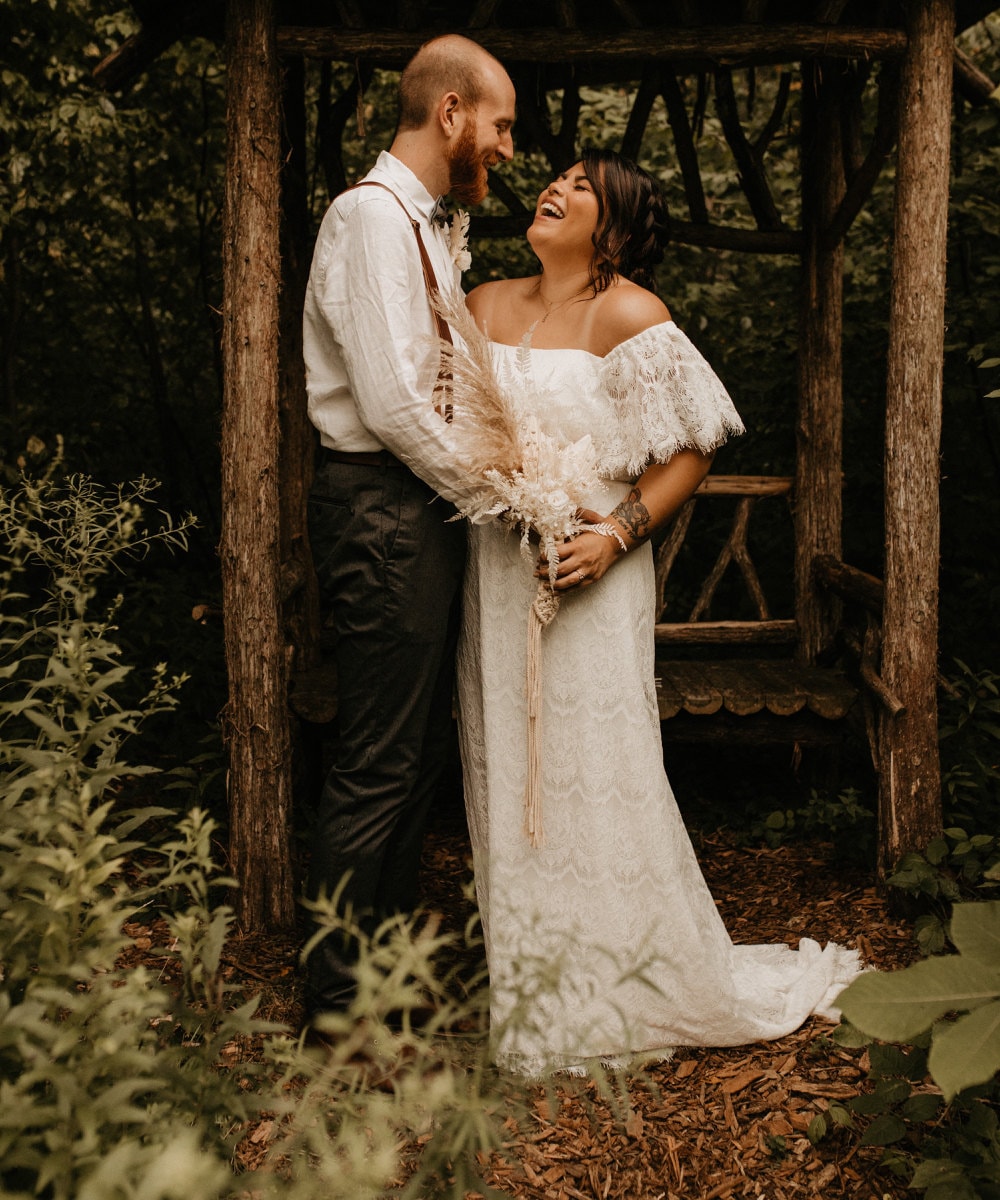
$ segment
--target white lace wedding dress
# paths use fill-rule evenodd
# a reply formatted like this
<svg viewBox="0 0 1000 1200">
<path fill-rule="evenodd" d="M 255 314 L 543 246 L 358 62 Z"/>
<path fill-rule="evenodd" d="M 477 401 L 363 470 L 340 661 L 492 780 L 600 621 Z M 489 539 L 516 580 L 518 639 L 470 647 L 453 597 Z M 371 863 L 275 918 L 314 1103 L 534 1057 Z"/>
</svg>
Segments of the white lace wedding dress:
<svg viewBox="0 0 1000 1200">
<path fill-rule="evenodd" d="M 576 1067 L 589 1058 L 616 1063 L 640 1053 L 666 1058 L 677 1045 L 730 1046 L 783 1036 L 814 1012 L 830 1016 L 832 1001 L 858 970 L 857 953 L 803 938 L 796 952 L 783 945 L 741 946 L 732 944 L 702 876 L 663 767 L 654 678 L 652 555 L 648 544 L 622 557 L 598 584 L 566 595 L 555 619 L 542 633 L 542 796 L 545 845 L 532 849 L 522 827 L 526 769 L 526 625 L 537 582 L 516 534 L 494 521 L 472 527 L 459 670 L 460 732 L 477 891 L 491 980 L 491 1032 L 497 1065 L 527 1076 Z M 501 372 L 531 374 L 542 426 L 567 442 L 591 432 L 599 448 L 608 491 L 591 496 L 591 508 L 606 514 L 619 502 L 649 457 L 664 461 L 685 444 L 710 451 L 742 426 L 721 383 L 679 329 L 671 321 L 643 332 L 601 359 L 580 351 L 495 347 Z"/>
</svg>

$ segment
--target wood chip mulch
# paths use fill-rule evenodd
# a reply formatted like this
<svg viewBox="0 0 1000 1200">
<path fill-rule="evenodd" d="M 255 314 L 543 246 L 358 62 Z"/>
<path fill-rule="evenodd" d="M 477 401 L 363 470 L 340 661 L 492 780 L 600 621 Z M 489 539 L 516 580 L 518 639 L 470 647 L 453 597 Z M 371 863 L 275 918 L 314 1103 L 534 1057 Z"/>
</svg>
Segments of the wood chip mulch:
<svg viewBox="0 0 1000 1200">
<path fill-rule="evenodd" d="M 497 1080 L 510 1105 L 496 1114 L 503 1134 L 503 1150 L 479 1159 L 485 1191 L 468 1193 L 465 1200 L 478 1200 L 491 1189 L 515 1200 L 719 1200 L 730 1197 L 904 1200 L 906 1185 L 880 1165 L 881 1149 L 859 1145 L 859 1132 L 833 1127 L 815 1147 L 806 1135 L 811 1122 L 834 1101 L 843 1102 L 863 1089 L 868 1062 L 864 1051 L 843 1049 L 829 1040 L 830 1025 L 814 1019 L 793 1034 L 773 1042 L 728 1049 L 681 1049 L 672 1060 L 630 1078 L 620 1077 L 603 1088 L 593 1081 L 568 1079 L 547 1087 Z M 906 965 L 916 957 L 910 927 L 891 917 L 869 874 L 833 863 L 829 847 L 815 844 L 749 849 L 723 830 L 695 839 L 699 858 L 722 915 L 735 941 L 797 943 L 801 934 L 858 947 L 867 962 L 884 969 Z M 260 1016 L 298 1025 L 301 989 L 294 940 L 234 938 L 225 951 L 226 974 L 245 991 L 261 997 Z M 443 915 L 444 925 L 459 934 L 472 912 L 468 840 L 459 820 L 450 819 L 430 831 L 424 856 L 425 904 Z M 244 1169 L 254 1169 L 257 1144 L 249 1137 L 240 1156 Z"/>
<path fill-rule="evenodd" d="M 507 1088 L 526 1108 L 527 1118 L 506 1117 L 504 1151 L 483 1162 L 485 1183 L 518 1200 L 721 1200 L 726 1197 L 757 1197 L 768 1200 L 808 1197 L 899 1200 L 907 1194 L 904 1184 L 880 1165 L 881 1149 L 858 1146 L 859 1133 L 833 1127 L 815 1147 L 805 1133 L 832 1100 L 843 1102 L 862 1090 L 868 1064 L 864 1051 L 842 1049 L 828 1039 L 831 1025 L 814 1019 L 789 1037 L 748 1047 L 679 1050 L 673 1060 L 648 1068 L 644 1077 L 616 1081 L 619 1091 L 606 1100 L 595 1083 L 569 1080 L 555 1088 Z M 866 961 L 883 969 L 905 965 L 916 956 L 910 927 L 891 918 L 869 875 L 832 864 L 829 847 L 813 844 L 766 849 L 742 847 L 724 832 L 697 839 L 698 858 L 735 942 L 784 942 L 795 947 L 801 935 L 857 947 Z M 433 838 L 427 854 L 431 877 L 455 899 L 456 860 L 469 855 L 463 836 Z"/>
</svg>

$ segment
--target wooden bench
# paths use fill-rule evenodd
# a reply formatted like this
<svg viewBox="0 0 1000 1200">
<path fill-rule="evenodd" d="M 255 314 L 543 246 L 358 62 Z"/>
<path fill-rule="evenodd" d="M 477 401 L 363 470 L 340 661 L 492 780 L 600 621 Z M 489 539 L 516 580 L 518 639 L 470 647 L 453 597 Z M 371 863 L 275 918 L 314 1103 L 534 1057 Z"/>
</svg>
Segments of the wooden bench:
<svg viewBox="0 0 1000 1200">
<path fill-rule="evenodd" d="M 840 670 L 800 664 L 792 656 L 799 636 L 796 619 L 773 616 L 749 549 L 750 518 L 762 497 L 789 502 L 793 484 L 788 476 L 708 476 L 694 496 L 681 509 L 656 553 L 657 622 L 655 627 L 658 706 L 665 737 L 672 740 L 699 741 L 723 738 L 743 741 L 833 743 L 842 738 L 842 722 L 857 700 L 857 689 Z M 724 497 L 735 499 L 733 517 L 722 546 L 703 583 L 685 621 L 666 620 L 671 603 L 671 577 L 699 506 Z M 737 570 L 753 617 L 728 620 L 710 618 L 722 581 L 733 565 Z"/>
<path fill-rule="evenodd" d="M 678 514 L 656 552 L 656 684 L 659 713 L 665 738 L 682 741 L 734 740 L 759 743 L 780 742 L 837 743 L 842 737 L 842 721 L 857 700 L 857 689 L 840 670 L 798 664 L 791 656 L 799 634 L 795 618 L 773 618 L 748 546 L 750 520 L 759 499 L 790 500 L 792 479 L 772 476 L 709 476 Z M 683 547 L 698 505 L 726 497 L 735 498 L 734 514 L 723 544 L 685 621 L 666 621 L 672 572 Z M 326 724 L 336 716 L 335 675 L 332 661 L 326 658 L 319 666 L 295 674 L 289 704 L 298 715 L 315 724 Z M 724 577 L 735 564 L 755 614 L 751 619 L 714 620 L 709 615 Z"/>
</svg>

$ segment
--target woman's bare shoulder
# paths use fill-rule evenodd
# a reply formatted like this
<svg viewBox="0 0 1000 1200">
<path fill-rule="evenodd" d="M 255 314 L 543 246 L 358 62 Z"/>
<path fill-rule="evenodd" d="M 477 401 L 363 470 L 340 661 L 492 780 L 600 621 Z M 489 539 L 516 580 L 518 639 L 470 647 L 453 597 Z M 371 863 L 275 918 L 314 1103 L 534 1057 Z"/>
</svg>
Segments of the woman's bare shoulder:
<svg viewBox="0 0 1000 1200">
<path fill-rule="evenodd" d="M 595 332 L 599 331 L 601 346 L 597 352 L 604 355 L 616 346 L 653 326 L 671 320 L 670 313 L 665 304 L 653 293 L 629 281 L 620 279 L 600 294 L 600 308 L 599 321 L 595 322 Z"/>
<path fill-rule="evenodd" d="M 487 329 L 493 337 L 500 333 L 500 327 L 505 324 L 504 318 L 510 316 L 519 306 L 536 280 L 532 277 L 516 277 L 514 278 L 489 281 L 478 286 L 468 294 L 466 301 L 471 313 L 481 329 Z"/>
</svg>

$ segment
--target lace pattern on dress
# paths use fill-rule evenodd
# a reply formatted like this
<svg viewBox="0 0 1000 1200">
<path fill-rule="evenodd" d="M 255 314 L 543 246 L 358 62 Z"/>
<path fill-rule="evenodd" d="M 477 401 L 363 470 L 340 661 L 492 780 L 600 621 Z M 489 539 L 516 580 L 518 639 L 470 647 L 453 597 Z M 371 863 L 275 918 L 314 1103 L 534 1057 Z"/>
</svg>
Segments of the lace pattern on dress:
<svg viewBox="0 0 1000 1200">
<path fill-rule="evenodd" d="M 696 348 L 671 320 L 651 327 L 617 346 L 602 361 L 599 380 L 611 403 L 611 419 L 600 444 L 600 460 L 609 477 L 637 477 L 650 462 L 666 463 L 679 449 L 692 448 L 710 454 L 731 435 L 744 432 L 744 426 L 723 384 Z"/>
</svg>

